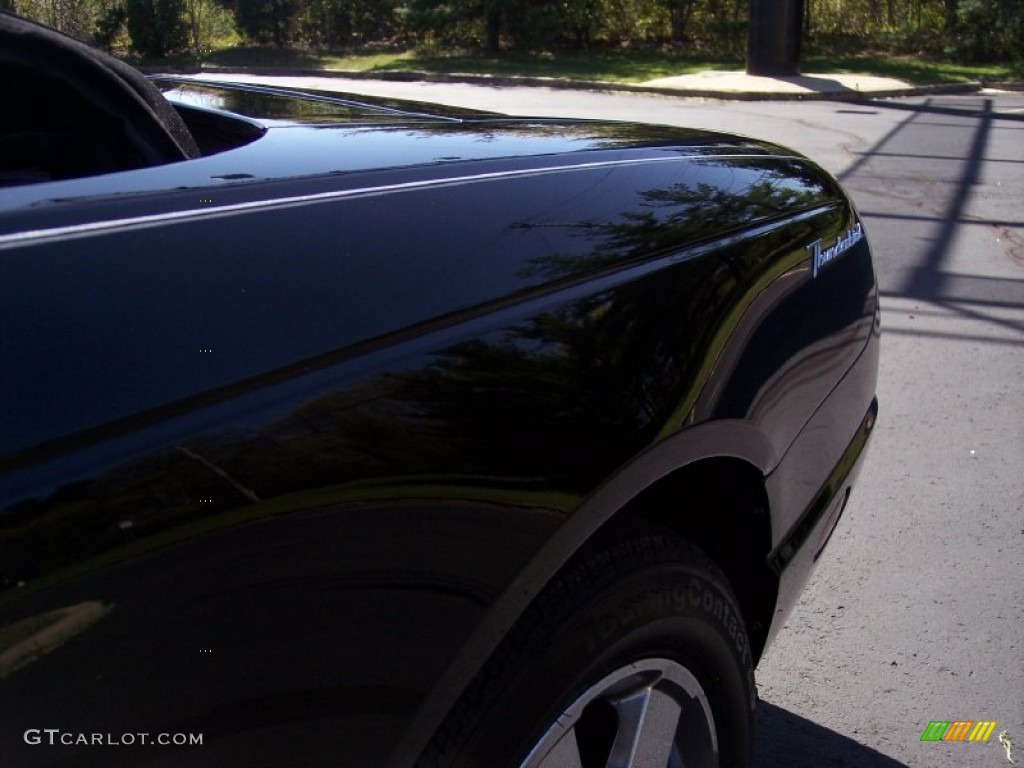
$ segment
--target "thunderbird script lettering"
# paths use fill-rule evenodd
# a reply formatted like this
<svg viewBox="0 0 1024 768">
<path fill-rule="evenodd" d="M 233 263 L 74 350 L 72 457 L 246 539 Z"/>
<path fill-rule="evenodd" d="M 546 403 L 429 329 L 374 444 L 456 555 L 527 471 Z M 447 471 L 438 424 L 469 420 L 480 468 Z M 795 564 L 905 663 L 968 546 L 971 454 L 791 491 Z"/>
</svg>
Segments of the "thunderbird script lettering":
<svg viewBox="0 0 1024 768">
<path fill-rule="evenodd" d="M 822 240 L 818 240 L 806 247 L 812 258 L 812 277 L 816 278 L 823 267 L 851 248 L 863 238 L 862 225 L 858 222 L 855 226 L 839 237 L 833 245 L 827 248 L 822 248 Z"/>
</svg>

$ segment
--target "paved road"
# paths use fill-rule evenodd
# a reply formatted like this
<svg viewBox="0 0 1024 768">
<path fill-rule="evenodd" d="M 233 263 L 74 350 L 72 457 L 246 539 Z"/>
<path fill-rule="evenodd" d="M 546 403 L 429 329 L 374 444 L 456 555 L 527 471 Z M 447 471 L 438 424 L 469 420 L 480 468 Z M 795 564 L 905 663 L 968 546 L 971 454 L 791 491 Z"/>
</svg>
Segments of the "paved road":
<svg viewBox="0 0 1024 768">
<path fill-rule="evenodd" d="M 434 84 L 327 80 L 318 85 L 523 114 L 618 118 L 722 129 L 782 142 L 806 153 L 844 180 L 866 220 L 884 296 L 881 420 L 862 480 L 846 517 L 804 597 L 757 672 L 762 706 L 760 767 L 825 768 L 829 766 L 927 766 L 931 768 L 1010 766 L 996 735 L 1006 729 L 1017 745 L 1014 761 L 1024 762 L 1024 255 L 1024 94 L 998 93 L 846 103 L 728 103 L 638 95 Z M 930 720 L 995 720 L 999 724 L 988 743 L 922 743 L 919 738 Z"/>
</svg>

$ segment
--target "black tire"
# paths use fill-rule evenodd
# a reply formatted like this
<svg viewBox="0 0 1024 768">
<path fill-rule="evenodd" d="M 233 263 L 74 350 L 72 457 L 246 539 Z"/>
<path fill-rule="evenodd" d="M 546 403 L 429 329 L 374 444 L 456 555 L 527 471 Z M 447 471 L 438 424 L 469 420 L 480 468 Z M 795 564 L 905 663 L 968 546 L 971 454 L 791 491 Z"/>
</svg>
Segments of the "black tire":
<svg viewBox="0 0 1024 768">
<path fill-rule="evenodd" d="M 637 766 L 748 766 L 752 763 L 756 697 L 750 648 L 738 604 L 723 574 L 709 558 L 689 543 L 657 529 L 607 535 L 572 560 L 534 602 L 451 713 L 420 761 L 420 768 L 551 768 L 564 765 L 585 768 L 633 768 Z"/>
</svg>

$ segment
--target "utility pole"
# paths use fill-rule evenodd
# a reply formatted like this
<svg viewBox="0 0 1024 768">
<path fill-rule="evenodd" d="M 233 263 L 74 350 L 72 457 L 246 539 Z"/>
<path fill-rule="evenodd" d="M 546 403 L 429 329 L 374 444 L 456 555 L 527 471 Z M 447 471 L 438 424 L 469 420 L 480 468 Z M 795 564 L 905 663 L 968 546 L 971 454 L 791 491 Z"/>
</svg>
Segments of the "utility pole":
<svg viewBox="0 0 1024 768">
<path fill-rule="evenodd" d="M 750 12 L 747 59 L 747 73 L 751 75 L 782 77 L 798 75 L 804 6 L 804 0 L 749 0 Z"/>
</svg>

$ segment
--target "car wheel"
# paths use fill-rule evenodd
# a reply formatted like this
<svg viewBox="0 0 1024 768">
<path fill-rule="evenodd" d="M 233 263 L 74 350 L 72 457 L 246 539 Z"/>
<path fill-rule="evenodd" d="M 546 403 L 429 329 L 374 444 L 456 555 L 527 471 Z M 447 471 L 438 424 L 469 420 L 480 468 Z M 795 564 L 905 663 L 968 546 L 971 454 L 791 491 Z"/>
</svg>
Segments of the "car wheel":
<svg viewBox="0 0 1024 768">
<path fill-rule="evenodd" d="M 468 768 L 673 768 L 679 766 L 748 766 L 752 760 L 756 697 L 750 648 L 738 603 L 720 569 L 696 547 L 662 530 L 619 530 L 606 533 L 572 560 L 537 598 L 453 710 L 420 765 Z"/>
</svg>

